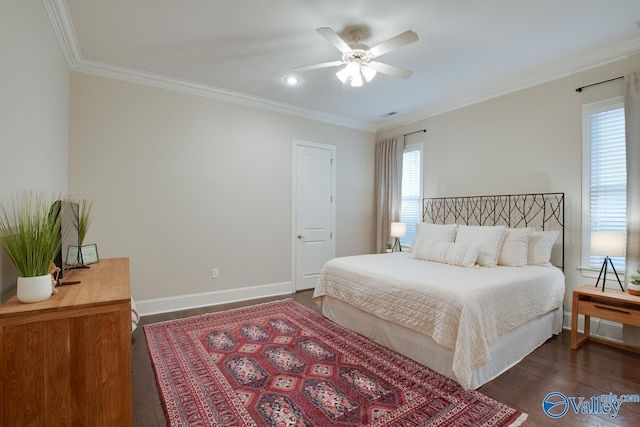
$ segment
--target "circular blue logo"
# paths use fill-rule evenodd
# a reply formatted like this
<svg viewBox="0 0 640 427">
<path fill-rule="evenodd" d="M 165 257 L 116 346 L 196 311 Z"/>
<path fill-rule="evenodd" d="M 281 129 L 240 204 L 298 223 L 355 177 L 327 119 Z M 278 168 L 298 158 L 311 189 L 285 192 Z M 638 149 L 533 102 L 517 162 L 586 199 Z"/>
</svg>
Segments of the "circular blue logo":
<svg viewBox="0 0 640 427">
<path fill-rule="evenodd" d="M 547 416 L 556 419 L 561 417 L 565 415 L 569 408 L 569 403 L 567 397 L 563 393 L 557 392 L 552 392 L 545 396 L 543 400 L 542 405 L 543 409 Z"/>
</svg>

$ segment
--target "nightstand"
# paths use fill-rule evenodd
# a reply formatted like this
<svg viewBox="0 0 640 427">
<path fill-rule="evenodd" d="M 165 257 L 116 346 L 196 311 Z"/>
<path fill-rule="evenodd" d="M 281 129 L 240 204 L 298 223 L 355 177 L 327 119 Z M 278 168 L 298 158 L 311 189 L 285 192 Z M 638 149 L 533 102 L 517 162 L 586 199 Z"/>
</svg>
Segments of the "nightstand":
<svg viewBox="0 0 640 427">
<path fill-rule="evenodd" d="M 590 336 L 590 316 L 634 326 L 640 326 L 640 298 L 614 288 L 606 288 L 603 293 L 602 288 L 592 285 L 585 285 L 573 291 L 571 338 L 571 348 L 576 349 L 589 340 L 640 353 L 640 348 L 597 337 Z M 584 333 L 580 336 L 577 330 L 579 313 L 585 316 Z"/>
</svg>

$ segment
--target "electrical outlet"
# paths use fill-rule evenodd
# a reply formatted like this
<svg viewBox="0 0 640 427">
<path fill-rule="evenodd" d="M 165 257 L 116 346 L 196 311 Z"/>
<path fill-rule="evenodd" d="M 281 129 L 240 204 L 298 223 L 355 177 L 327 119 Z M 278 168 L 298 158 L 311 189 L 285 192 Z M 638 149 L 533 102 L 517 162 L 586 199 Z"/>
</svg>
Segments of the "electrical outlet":
<svg viewBox="0 0 640 427">
<path fill-rule="evenodd" d="M 217 279 L 219 276 L 219 272 L 218 268 L 214 268 L 213 270 L 212 268 L 212 278 Z"/>
</svg>

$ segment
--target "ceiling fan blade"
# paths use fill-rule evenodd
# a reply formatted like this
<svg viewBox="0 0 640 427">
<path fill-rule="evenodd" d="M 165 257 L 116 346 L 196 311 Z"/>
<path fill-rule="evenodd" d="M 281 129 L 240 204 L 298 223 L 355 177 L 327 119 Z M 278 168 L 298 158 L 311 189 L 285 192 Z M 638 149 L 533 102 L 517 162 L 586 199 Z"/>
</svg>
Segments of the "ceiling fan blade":
<svg viewBox="0 0 640 427">
<path fill-rule="evenodd" d="M 376 61 L 370 61 L 368 64 L 371 68 L 379 72 L 396 77 L 403 79 L 408 79 L 412 75 L 412 71 L 401 68 Z"/>
<path fill-rule="evenodd" d="M 384 54 L 396 49 L 414 42 L 418 40 L 418 35 L 414 32 L 410 30 L 396 36 L 373 47 L 368 50 L 374 57 L 378 57 Z"/>
<path fill-rule="evenodd" d="M 343 64 L 343 61 L 339 60 L 335 61 L 303 66 L 291 68 L 294 70 L 301 71 L 305 71 L 323 68 L 338 66 Z"/>
<path fill-rule="evenodd" d="M 352 51 L 351 47 L 333 30 L 327 27 L 322 27 L 317 29 L 317 32 L 323 36 L 339 50 L 344 54 Z"/>
</svg>

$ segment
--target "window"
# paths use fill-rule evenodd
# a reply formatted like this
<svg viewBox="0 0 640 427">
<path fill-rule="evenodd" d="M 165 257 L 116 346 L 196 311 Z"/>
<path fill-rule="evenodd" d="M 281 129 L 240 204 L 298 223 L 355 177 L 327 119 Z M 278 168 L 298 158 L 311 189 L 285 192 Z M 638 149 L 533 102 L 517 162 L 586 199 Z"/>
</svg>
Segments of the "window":
<svg viewBox="0 0 640 427">
<path fill-rule="evenodd" d="M 422 193 L 421 189 L 422 175 L 422 143 L 405 146 L 403 157 L 402 188 L 402 196 L 400 219 L 401 222 L 406 224 L 406 236 L 400 239 L 401 246 L 408 246 L 412 243 L 416 233 L 416 224 L 421 221 L 421 197 Z"/>
<path fill-rule="evenodd" d="M 604 257 L 590 254 L 590 241 L 591 231 L 626 231 L 626 158 L 624 104 L 620 97 L 612 100 L 585 105 L 583 109 L 583 249 L 583 265 L 588 268 L 600 270 Z M 613 263 L 619 274 L 624 272 L 625 257 L 611 257 Z"/>
</svg>

